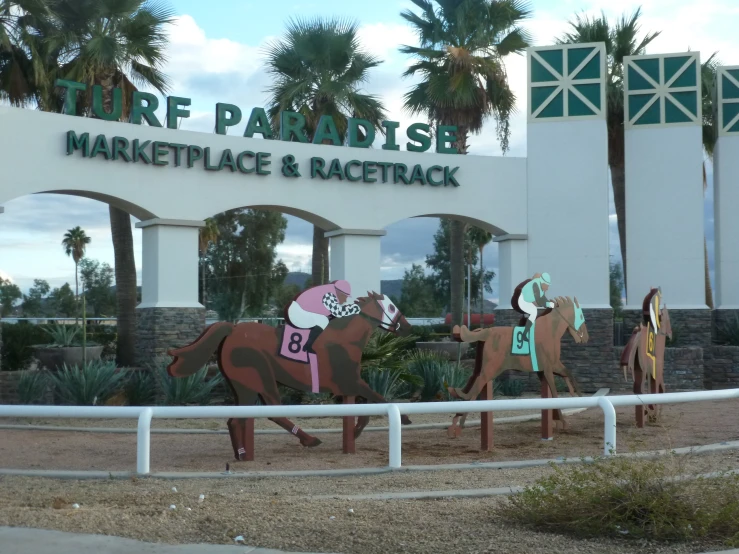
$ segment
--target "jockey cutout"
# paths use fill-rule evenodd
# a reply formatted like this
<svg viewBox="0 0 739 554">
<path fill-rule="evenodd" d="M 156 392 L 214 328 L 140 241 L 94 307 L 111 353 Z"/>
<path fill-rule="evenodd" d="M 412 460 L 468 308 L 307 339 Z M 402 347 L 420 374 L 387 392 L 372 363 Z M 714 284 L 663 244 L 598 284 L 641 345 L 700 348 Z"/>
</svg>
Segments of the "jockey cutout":
<svg viewBox="0 0 739 554">
<path fill-rule="evenodd" d="M 548 289 L 551 282 L 550 274 L 546 273 L 540 275 L 536 275 L 521 289 L 521 293 L 518 302 L 519 308 L 527 315 L 527 319 L 524 334 L 525 340 L 529 340 L 529 333 L 534 321 L 536 320 L 539 308 L 554 308 L 554 303 L 548 300 L 544 294 Z"/>
<path fill-rule="evenodd" d="M 339 318 L 359 314 L 360 308 L 351 298 L 351 286 L 346 280 L 339 280 L 331 283 L 310 288 L 299 295 L 290 305 L 287 312 L 287 317 L 292 325 L 301 329 L 310 329 L 310 334 L 303 349 L 305 351 L 311 352 L 312 345 L 329 323 L 329 317 Z"/>
</svg>

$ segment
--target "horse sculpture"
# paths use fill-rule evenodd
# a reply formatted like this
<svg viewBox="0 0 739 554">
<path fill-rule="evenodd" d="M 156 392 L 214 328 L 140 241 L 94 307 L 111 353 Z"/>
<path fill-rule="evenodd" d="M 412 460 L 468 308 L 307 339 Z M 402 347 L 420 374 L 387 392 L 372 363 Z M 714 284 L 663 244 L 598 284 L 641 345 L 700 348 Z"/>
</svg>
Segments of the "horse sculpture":
<svg viewBox="0 0 739 554">
<path fill-rule="evenodd" d="M 649 392 L 655 394 L 665 392 L 664 377 L 664 353 L 667 338 L 672 338 L 672 329 L 669 314 L 666 307 L 662 302 L 661 291 L 657 288 L 652 288 L 644 299 L 642 309 L 642 321 L 634 330 L 621 356 L 620 364 L 627 379 L 627 368 L 632 374 L 634 394 L 642 394 L 646 385 Z M 636 405 L 635 410 L 637 427 L 643 427 L 645 414 L 652 423 L 658 419 L 658 411 L 655 405 Z"/>
<path fill-rule="evenodd" d="M 559 297 L 554 300 L 555 307 L 543 314 L 539 314 L 536 321 L 536 333 L 534 339 L 539 368 L 543 373 L 553 397 L 558 397 L 554 375 L 559 375 L 565 379 L 571 394 L 581 396 L 579 388 L 570 373 L 560 360 L 560 341 L 567 330 L 577 343 L 587 343 L 589 336 L 582 310 L 576 298 Z M 524 356 L 512 353 L 513 349 L 514 330 L 521 327 L 495 327 L 471 331 L 465 326 L 454 326 L 453 334 L 465 342 L 484 342 L 480 372 L 474 375 L 463 389 L 448 387 L 449 393 L 454 397 L 466 400 L 474 400 L 480 393 L 484 386 L 505 370 L 534 371 L 530 356 Z M 560 409 L 555 411 L 555 419 L 561 421 L 564 429 L 566 423 Z M 457 426 L 456 417 L 453 426 Z"/>
<path fill-rule="evenodd" d="M 257 323 L 244 323 L 236 324 L 221 322 L 211 325 L 191 345 L 168 351 L 175 358 L 167 368 L 171 377 L 185 377 L 191 375 L 206 364 L 212 353 L 217 351 L 219 369 L 234 393 L 237 405 L 255 405 L 259 396 L 266 405 L 281 405 L 278 383 L 307 393 L 316 390 L 344 397 L 358 396 L 375 403 L 385 403 L 386 399 L 375 391 L 360 377 L 362 352 L 375 328 L 406 337 L 412 328 L 405 317 L 385 295 L 370 292 L 368 297 L 357 298 L 356 303 L 360 308 L 359 314 L 333 319 L 312 346 L 318 360 L 318 383 L 313 383 L 307 355 L 302 348 L 290 348 L 294 344 L 299 344 L 302 335 L 289 325 L 277 328 Z M 251 446 L 244 419 L 231 418 L 227 421 L 236 460 L 246 459 L 246 445 Z M 297 436 L 303 446 L 312 447 L 322 444 L 319 439 L 306 433 L 286 418 L 269 418 L 287 431 Z M 369 416 L 360 416 L 354 429 L 354 438 L 358 437 L 369 421 Z M 407 416 L 402 416 L 403 425 L 411 423 Z"/>
</svg>

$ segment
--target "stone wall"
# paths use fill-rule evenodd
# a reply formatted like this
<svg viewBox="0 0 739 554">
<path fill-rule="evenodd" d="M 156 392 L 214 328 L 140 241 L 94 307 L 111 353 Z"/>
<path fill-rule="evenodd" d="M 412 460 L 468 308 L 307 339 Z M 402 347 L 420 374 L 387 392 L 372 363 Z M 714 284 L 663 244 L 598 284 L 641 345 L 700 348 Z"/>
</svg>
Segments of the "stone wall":
<svg viewBox="0 0 739 554">
<path fill-rule="evenodd" d="M 673 337 L 676 342 L 675 347 L 681 348 L 688 347 L 696 347 L 709 348 L 712 343 L 712 322 L 713 318 L 711 310 L 670 310 L 668 305 L 670 319 L 673 330 Z M 623 314 L 624 326 L 624 333 L 627 340 L 633 330 L 641 322 L 641 310 L 625 310 Z"/>
<path fill-rule="evenodd" d="M 1 321 L 2 323 L 2 318 L 0 318 L 0 353 L 2 352 L 3 343 L 2 338 L 2 326 Z M 2 371 L 2 356 L 0 355 L 0 371 Z"/>
<path fill-rule="evenodd" d="M 719 338 L 717 331 L 721 329 L 723 326 L 728 325 L 733 326 L 736 322 L 736 318 L 739 318 L 739 310 L 713 310 L 712 314 L 713 326 L 713 335 L 714 339 Z"/>
<path fill-rule="evenodd" d="M 704 353 L 706 371 L 704 383 L 706 389 L 711 390 L 734 388 L 739 388 L 739 346 L 713 346 Z"/>
<path fill-rule="evenodd" d="M 146 367 L 158 357 L 167 355 L 167 349 L 185 346 L 193 341 L 201 334 L 205 327 L 205 310 L 201 308 L 144 308 L 137 310 L 136 365 L 140 367 Z"/>
</svg>

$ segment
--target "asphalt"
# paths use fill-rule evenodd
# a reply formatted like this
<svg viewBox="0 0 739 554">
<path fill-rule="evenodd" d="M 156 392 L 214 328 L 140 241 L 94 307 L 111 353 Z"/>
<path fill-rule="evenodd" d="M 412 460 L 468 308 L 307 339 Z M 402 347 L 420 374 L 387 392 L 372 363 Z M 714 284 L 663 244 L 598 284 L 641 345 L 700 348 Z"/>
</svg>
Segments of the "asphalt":
<svg viewBox="0 0 739 554">
<path fill-rule="evenodd" d="M 101 535 L 90 535 L 26 528 L 0 527 L 0 553 L 5 554 L 29 554 L 47 552 L 58 554 L 209 554 L 308 554 L 252 547 L 243 545 L 213 545 L 205 544 L 183 545 L 171 545 L 148 543 L 123 538 Z"/>
</svg>

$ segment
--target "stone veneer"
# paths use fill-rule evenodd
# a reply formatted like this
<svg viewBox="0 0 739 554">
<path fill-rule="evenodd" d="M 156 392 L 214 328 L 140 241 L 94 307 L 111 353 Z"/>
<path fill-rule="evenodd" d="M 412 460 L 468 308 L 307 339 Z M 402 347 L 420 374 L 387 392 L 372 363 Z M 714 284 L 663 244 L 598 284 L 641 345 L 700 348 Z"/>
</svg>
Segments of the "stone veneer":
<svg viewBox="0 0 739 554">
<path fill-rule="evenodd" d="M 0 318 L 0 353 L 2 352 L 3 343 L 2 338 L 2 318 Z M 2 371 L 2 356 L 0 355 L 0 371 Z"/>
<path fill-rule="evenodd" d="M 739 346 L 720 346 L 716 345 L 704 351 L 704 356 L 706 369 L 705 376 L 704 385 L 706 389 L 710 390 L 734 388 L 739 388 Z"/>
<path fill-rule="evenodd" d="M 136 365 L 140 367 L 148 367 L 158 356 L 167 356 L 167 349 L 185 346 L 196 339 L 202 332 L 205 327 L 205 310 L 201 308 L 144 308 L 137 310 Z"/>
<path fill-rule="evenodd" d="M 709 348 L 712 343 L 712 310 L 671 310 L 668 305 L 670 319 L 675 337 L 678 341 L 677 347 L 696 347 Z M 633 330 L 641 320 L 641 310 L 625 310 L 623 315 L 625 341 L 630 336 Z"/>
</svg>

